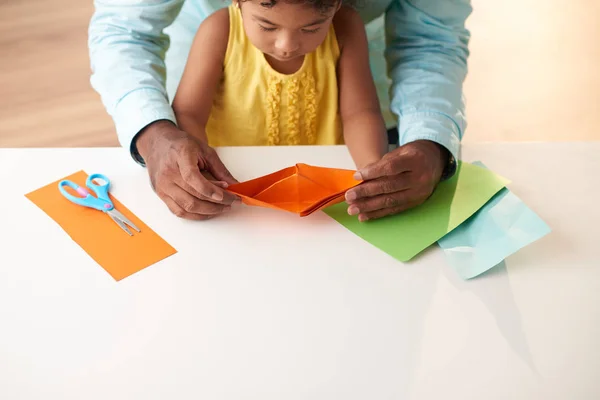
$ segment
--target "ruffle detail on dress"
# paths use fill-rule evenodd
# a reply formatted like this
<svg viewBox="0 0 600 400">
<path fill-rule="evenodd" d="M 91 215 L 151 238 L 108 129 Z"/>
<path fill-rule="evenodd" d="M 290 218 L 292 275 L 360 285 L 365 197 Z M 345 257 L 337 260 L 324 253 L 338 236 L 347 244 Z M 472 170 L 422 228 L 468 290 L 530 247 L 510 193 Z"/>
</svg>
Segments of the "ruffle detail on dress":
<svg viewBox="0 0 600 400">
<path fill-rule="evenodd" d="M 278 145 L 280 141 L 279 121 L 280 117 L 280 106 L 282 86 L 282 82 L 278 77 L 270 76 L 268 84 L 267 107 L 268 105 L 267 114 L 267 145 Z"/>
<path fill-rule="evenodd" d="M 317 116 L 316 101 L 316 85 L 314 77 L 310 72 L 304 72 L 302 79 L 304 85 L 305 115 L 305 134 L 309 145 L 312 145 L 316 143 L 316 120 Z"/>
<path fill-rule="evenodd" d="M 300 142 L 300 114 L 298 102 L 300 86 L 300 81 L 296 78 L 294 78 L 289 81 L 287 90 L 288 98 L 288 119 L 287 124 L 288 134 L 285 142 L 289 145 L 298 145 Z"/>
</svg>

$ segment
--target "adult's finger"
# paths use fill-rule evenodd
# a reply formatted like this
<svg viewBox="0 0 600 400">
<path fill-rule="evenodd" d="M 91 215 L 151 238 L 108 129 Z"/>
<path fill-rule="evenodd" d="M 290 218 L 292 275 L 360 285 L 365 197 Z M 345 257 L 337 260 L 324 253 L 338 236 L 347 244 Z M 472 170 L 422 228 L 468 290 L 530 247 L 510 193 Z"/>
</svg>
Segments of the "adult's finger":
<svg viewBox="0 0 600 400">
<path fill-rule="evenodd" d="M 205 170 L 200 170 L 200 173 L 211 183 L 224 189 L 227 189 L 229 185 L 227 182 L 221 180 L 217 180 L 209 171 Z"/>
<path fill-rule="evenodd" d="M 408 157 L 404 157 L 402 152 L 395 152 L 393 153 L 387 153 L 378 161 L 368 165 L 356 172 L 355 178 L 360 180 L 367 181 L 383 177 L 397 175 L 411 170 L 411 161 Z"/>
<path fill-rule="evenodd" d="M 164 193 L 170 198 L 184 211 L 191 214 L 208 215 L 217 215 L 229 210 L 230 206 L 228 205 L 218 204 L 208 200 L 200 199 L 190 194 L 190 193 L 176 185 L 170 185 L 167 192 Z"/>
<path fill-rule="evenodd" d="M 374 180 L 364 182 L 348 190 L 345 195 L 345 198 L 348 203 L 352 203 L 362 199 L 379 195 L 393 193 L 408 189 L 411 187 L 411 172 L 406 172 L 395 176 L 379 178 Z"/>
<path fill-rule="evenodd" d="M 217 180 L 225 182 L 228 184 L 234 184 L 239 183 L 225 166 L 221 160 L 218 156 L 216 152 L 212 151 L 208 159 L 208 170 Z"/>
<path fill-rule="evenodd" d="M 199 194 L 204 197 L 219 202 L 223 200 L 225 196 L 225 191 L 221 188 L 211 183 L 202 175 L 198 166 L 198 158 L 194 151 L 185 151 L 177 161 L 179 169 L 179 171 L 184 182 L 192 188 Z"/>
<path fill-rule="evenodd" d="M 397 192 L 385 194 L 363 199 L 349 205 L 348 212 L 351 215 L 363 214 L 389 208 L 396 208 L 401 207 L 414 201 L 411 190 L 405 190 Z"/>
<path fill-rule="evenodd" d="M 218 201 L 208 197 L 199 192 L 193 187 L 182 178 L 184 177 L 176 176 L 173 181 L 174 185 L 175 184 L 188 193 L 200 200 L 216 204 L 230 205 L 238 198 L 234 194 L 229 192 L 225 190 L 223 191 L 224 195 L 222 200 Z M 207 176 L 203 176 L 207 183 L 208 184 L 214 185 L 222 189 L 226 189 L 227 185 L 225 182 L 217 181 L 212 181 Z"/>
<path fill-rule="evenodd" d="M 213 217 L 212 215 L 195 214 L 187 212 L 181 207 L 170 197 L 166 195 L 162 195 L 164 196 L 160 196 L 163 201 L 171 212 L 178 217 L 183 219 L 194 220 L 206 220 Z"/>
<path fill-rule="evenodd" d="M 363 222 L 364 221 L 377 219 L 385 217 L 390 215 L 394 215 L 402 212 L 419 205 L 419 202 L 410 202 L 395 207 L 380 209 L 375 211 L 364 213 L 359 214 L 358 217 L 359 221 Z"/>
</svg>

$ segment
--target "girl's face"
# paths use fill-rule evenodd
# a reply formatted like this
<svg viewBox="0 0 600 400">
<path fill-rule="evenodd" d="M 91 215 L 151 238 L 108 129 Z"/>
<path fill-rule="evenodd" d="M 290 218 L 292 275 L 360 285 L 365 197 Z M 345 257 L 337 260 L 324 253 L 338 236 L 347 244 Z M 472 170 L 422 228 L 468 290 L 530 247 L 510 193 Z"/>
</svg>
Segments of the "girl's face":
<svg viewBox="0 0 600 400">
<path fill-rule="evenodd" d="M 271 8 L 260 5 L 260 0 L 247 0 L 238 4 L 242 10 L 244 28 L 251 43 L 261 51 L 279 61 L 284 62 L 291 61 L 315 50 L 324 40 L 327 34 L 334 15 L 339 7 L 332 7 L 327 13 L 323 13 L 310 5 L 289 3 L 284 0 L 280 0 Z"/>
</svg>

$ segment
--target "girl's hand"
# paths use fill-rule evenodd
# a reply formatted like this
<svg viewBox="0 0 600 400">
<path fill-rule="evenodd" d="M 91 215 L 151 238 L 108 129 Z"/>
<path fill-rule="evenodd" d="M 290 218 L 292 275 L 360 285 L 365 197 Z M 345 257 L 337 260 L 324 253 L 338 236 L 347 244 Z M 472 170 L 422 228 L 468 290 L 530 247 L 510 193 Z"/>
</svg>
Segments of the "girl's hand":
<svg viewBox="0 0 600 400">
<path fill-rule="evenodd" d="M 196 220 L 205 220 L 229 210 L 232 203 L 239 198 L 223 189 L 230 184 L 237 183 L 220 159 L 213 148 L 202 142 L 194 139 L 170 122 L 166 121 L 159 121 L 150 125 L 137 141 L 138 151 L 145 161 L 153 189 L 175 215 L 182 218 Z"/>
</svg>

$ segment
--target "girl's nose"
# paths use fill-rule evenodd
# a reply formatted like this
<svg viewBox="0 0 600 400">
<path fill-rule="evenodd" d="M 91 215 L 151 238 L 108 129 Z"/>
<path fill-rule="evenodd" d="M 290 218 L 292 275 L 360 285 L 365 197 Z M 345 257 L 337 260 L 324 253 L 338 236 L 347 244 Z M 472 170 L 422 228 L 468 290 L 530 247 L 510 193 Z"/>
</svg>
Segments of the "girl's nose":
<svg viewBox="0 0 600 400">
<path fill-rule="evenodd" d="M 299 43 L 293 36 L 289 34 L 283 33 L 276 39 L 275 46 L 278 51 L 284 55 L 294 54 L 299 48 Z"/>
</svg>

